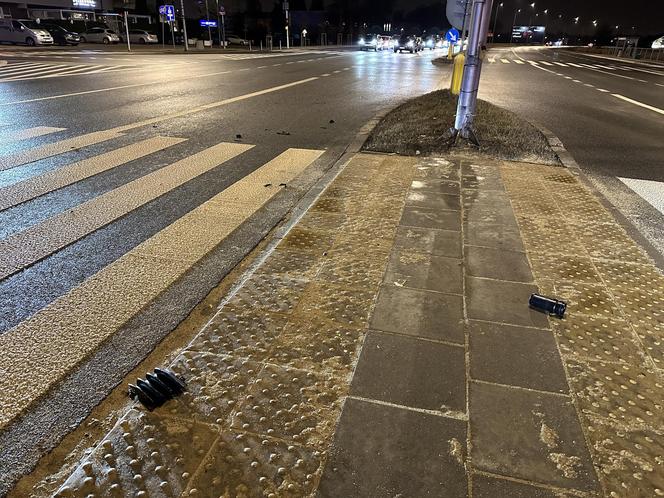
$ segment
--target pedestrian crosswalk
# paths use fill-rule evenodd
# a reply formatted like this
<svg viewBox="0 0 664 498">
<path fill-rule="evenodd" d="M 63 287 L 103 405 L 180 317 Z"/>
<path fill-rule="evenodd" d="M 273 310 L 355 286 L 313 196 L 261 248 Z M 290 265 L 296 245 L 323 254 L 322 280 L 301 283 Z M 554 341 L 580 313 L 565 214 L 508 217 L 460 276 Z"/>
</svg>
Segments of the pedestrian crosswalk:
<svg viewBox="0 0 664 498">
<path fill-rule="evenodd" d="M 41 63 L 26 61 L 24 62 L 10 62 L 6 65 L 0 66 L 0 83 L 29 80 L 69 76 L 97 74 L 109 72 L 135 70 L 139 70 L 140 66 L 125 64 L 97 64 L 59 63 L 47 62 Z"/>
<path fill-rule="evenodd" d="M 71 207 L 54 212 L 0 238 L 0 287 L 40 262 L 46 265 L 65 248 L 81 242 L 85 251 L 105 251 L 104 247 L 86 246 L 83 239 L 106 227 L 124 220 L 131 213 L 142 209 L 159 198 L 178 195 L 181 188 L 206 175 L 226 176 L 226 166 L 235 160 L 227 185 L 217 192 L 206 193 L 194 207 L 175 219 L 171 219 L 158 231 L 146 235 L 143 241 L 37 309 L 29 316 L 0 331 L 0 356 L 3 360 L 0 382 L 0 430 L 8 425 L 70 373 L 122 327 L 195 267 L 247 220 L 261 210 L 315 162 L 325 151 L 293 148 L 247 157 L 254 145 L 237 142 L 221 142 L 203 146 L 192 145 L 183 137 L 139 134 L 136 138 L 115 132 L 101 131 L 62 138 L 63 128 L 44 126 L 5 132 L 20 149 L 0 148 L 0 216 L 18 209 L 28 212 L 41 197 L 76 187 L 79 183 L 132 163 L 136 168 L 156 154 L 161 156 L 146 172 L 96 194 Z M 44 172 L 36 166 L 34 176 L 19 181 L 11 175 L 13 168 L 30 168 L 36 160 L 63 154 L 57 166 Z M 87 146 L 117 140 L 106 145 L 107 152 L 90 152 Z M 79 149 L 76 162 L 66 161 L 66 154 L 74 148 Z M 246 175 L 237 178 L 239 163 L 248 165 Z M 32 140 L 50 140 L 49 144 L 32 147 Z M 0 302 L 1 309 L 16 303 Z M 21 385 L 20 393 L 10 388 Z M 49 285 L 41 280 L 37 286 Z"/>
<path fill-rule="evenodd" d="M 507 65 L 511 64 L 522 65 L 529 64 L 552 68 L 558 67 L 595 70 L 618 73 L 623 72 L 641 72 L 642 70 L 638 68 L 634 68 L 622 65 L 592 63 L 587 63 L 553 60 L 538 60 L 518 58 L 512 58 L 500 57 L 489 55 L 484 62 L 491 64 L 503 64 Z M 664 72 L 654 72 L 654 74 L 664 76 Z"/>
</svg>

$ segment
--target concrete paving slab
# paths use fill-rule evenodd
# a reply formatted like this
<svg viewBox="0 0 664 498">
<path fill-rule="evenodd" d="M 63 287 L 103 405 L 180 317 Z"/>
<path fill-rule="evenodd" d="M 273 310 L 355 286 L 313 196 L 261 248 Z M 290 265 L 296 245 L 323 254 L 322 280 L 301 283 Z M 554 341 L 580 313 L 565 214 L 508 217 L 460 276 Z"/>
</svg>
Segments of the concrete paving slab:
<svg viewBox="0 0 664 498">
<path fill-rule="evenodd" d="M 462 258 L 461 239 L 461 233 L 457 231 L 441 230 L 403 226 L 398 228 L 395 243 L 395 248 L 411 250 L 436 256 L 442 256 L 454 258 Z"/>
<path fill-rule="evenodd" d="M 462 260 L 458 259 L 432 255 L 408 249 L 395 249 L 392 253 L 384 280 L 386 284 L 418 289 L 435 291 L 450 294 L 457 294 L 461 295 L 463 291 Z"/>
<path fill-rule="evenodd" d="M 466 255 L 467 263 L 466 270 L 468 275 L 500 280 L 529 283 L 533 281 L 532 273 L 525 252 L 510 251 L 503 248 L 499 249 L 466 245 Z"/>
</svg>

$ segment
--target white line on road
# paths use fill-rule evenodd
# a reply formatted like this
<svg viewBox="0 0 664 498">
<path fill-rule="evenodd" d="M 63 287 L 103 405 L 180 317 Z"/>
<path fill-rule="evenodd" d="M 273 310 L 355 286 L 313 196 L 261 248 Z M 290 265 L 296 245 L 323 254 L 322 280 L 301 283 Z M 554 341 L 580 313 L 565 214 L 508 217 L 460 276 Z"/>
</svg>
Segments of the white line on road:
<svg viewBox="0 0 664 498">
<path fill-rule="evenodd" d="M 568 65 L 564 63 L 554 61 L 554 64 L 559 65 L 557 66 L 568 67 Z"/>
<path fill-rule="evenodd" d="M 514 60 L 515 63 L 520 65 L 524 64 L 524 62 L 520 60 Z"/>
<path fill-rule="evenodd" d="M 576 83 L 583 83 L 579 80 L 575 79 L 571 80 Z"/>
<path fill-rule="evenodd" d="M 320 76 L 322 77 L 327 77 L 332 75 L 329 73 L 325 73 Z"/>
<path fill-rule="evenodd" d="M 24 140 L 41 136 L 65 130 L 64 128 L 47 127 L 41 126 L 32 128 L 19 130 L 3 134 L 2 139 L 4 143 L 9 143 Z"/>
<path fill-rule="evenodd" d="M 594 85 L 586 83 L 584 83 L 584 86 L 594 88 Z"/>
<path fill-rule="evenodd" d="M 619 180 L 645 200 L 661 213 L 664 214 L 664 183 L 648 180 L 617 177 Z"/>
<path fill-rule="evenodd" d="M 581 68 L 583 67 L 578 64 L 569 62 L 567 64 L 570 66 L 577 68 Z"/>
<path fill-rule="evenodd" d="M 619 94 L 612 94 L 612 96 L 633 104 L 655 112 L 664 115 L 664 110 L 635 100 L 629 98 L 621 95 Z"/>
<path fill-rule="evenodd" d="M 602 88 L 597 88 L 597 90 L 603 93 L 610 93 L 610 91 Z"/>
<path fill-rule="evenodd" d="M 504 64 L 508 64 L 511 62 L 507 59 L 502 58 L 501 61 Z"/>
<path fill-rule="evenodd" d="M 603 70 L 597 69 L 593 67 L 588 65 L 584 65 L 587 69 L 604 74 L 610 75 L 612 76 L 630 80 L 634 81 L 638 81 L 644 83 L 648 83 L 647 81 L 627 76 L 614 73 L 611 73 Z"/>
<path fill-rule="evenodd" d="M 546 61 L 539 61 L 540 63 L 545 65 L 548 66 L 553 66 L 553 64 Z"/>
</svg>

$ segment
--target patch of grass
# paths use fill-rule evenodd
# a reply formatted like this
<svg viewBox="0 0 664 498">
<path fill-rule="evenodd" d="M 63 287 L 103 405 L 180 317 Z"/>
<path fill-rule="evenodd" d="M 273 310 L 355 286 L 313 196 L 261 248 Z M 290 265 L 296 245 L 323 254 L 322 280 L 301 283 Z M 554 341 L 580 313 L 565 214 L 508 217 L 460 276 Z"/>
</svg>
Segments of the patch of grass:
<svg viewBox="0 0 664 498">
<path fill-rule="evenodd" d="M 448 153 L 454 149 L 450 149 L 448 144 L 456 113 L 457 98 L 447 90 L 439 90 L 410 100 L 395 109 L 383 118 L 370 135 L 364 145 L 364 151 L 385 152 L 407 155 Z M 499 159 L 560 165 L 557 155 L 552 150 L 543 134 L 532 125 L 513 113 L 482 100 L 478 100 L 474 129 L 480 144 L 479 151 L 476 147 L 463 143 L 458 148 L 465 151 L 470 150 Z"/>
</svg>

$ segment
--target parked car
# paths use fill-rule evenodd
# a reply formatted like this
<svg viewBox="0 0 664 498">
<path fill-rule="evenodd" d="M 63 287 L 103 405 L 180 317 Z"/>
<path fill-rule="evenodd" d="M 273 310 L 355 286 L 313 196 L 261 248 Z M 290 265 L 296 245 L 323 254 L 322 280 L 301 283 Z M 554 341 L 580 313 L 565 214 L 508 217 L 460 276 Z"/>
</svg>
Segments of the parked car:
<svg viewBox="0 0 664 498">
<path fill-rule="evenodd" d="M 40 25 L 50 33 L 55 43 L 59 45 L 77 45 L 80 41 L 80 34 L 70 31 L 59 25 L 53 24 L 41 23 Z"/>
<path fill-rule="evenodd" d="M 226 40 L 228 44 L 232 44 L 245 46 L 249 44 L 250 43 L 246 40 L 241 38 L 234 35 L 226 35 Z"/>
<path fill-rule="evenodd" d="M 149 32 L 145 30 L 137 29 L 129 30 L 129 39 L 131 43 L 142 44 L 150 44 L 159 42 L 157 35 Z M 124 33 L 119 35 L 120 41 L 124 42 L 125 38 Z"/>
<path fill-rule="evenodd" d="M 35 21 L 29 20 L 20 20 L 0 19 L 0 42 L 8 42 L 14 44 L 25 44 L 29 46 L 42 45 L 53 45 L 53 40 L 52 35 Z"/>
<path fill-rule="evenodd" d="M 88 30 L 80 34 L 80 43 L 101 43 L 108 44 L 112 43 L 115 44 L 119 42 L 120 40 L 119 36 L 112 30 L 108 28 L 100 27 L 96 27 L 88 29 Z"/>
</svg>

